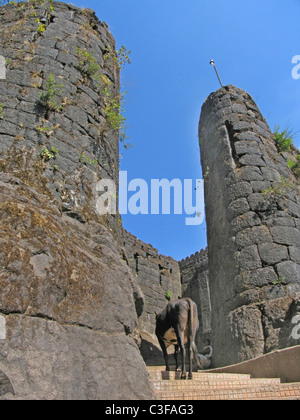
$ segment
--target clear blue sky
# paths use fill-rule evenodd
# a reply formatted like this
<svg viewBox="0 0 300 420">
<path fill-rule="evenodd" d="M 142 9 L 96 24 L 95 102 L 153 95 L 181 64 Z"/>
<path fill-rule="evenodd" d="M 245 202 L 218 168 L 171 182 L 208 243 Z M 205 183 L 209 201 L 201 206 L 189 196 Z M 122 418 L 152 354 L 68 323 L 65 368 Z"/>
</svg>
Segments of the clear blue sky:
<svg viewBox="0 0 300 420">
<path fill-rule="evenodd" d="M 106 22 L 115 38 L 118 47 L 124 44 L 131 52 L 131 62 L 122 73 L 122 82 L 127 90 L 126 107 L 129 141 L 134 147 L 125 152 L 120 169 L 128 171 L 128 179 L 141 178 L 149 182 L 152 178 L 183 179 L 188 178 L 193 179 L 202 178 L 197 132 L 199 118 L 202 105 L 208 95 L 219 88 L 215 73 L 209 63 L 210 59 L 214 58 L 224 84 L 232 84 L 249 92 L 257 103 L 272 129 L 277 123 L 283 128 L 288 126 L 299 133 L 295 140 L 296 147 L 300 147 L 300 80 L 292 79 L 292 57 L 300 54 L 300 0 L 295 0 L 204 0 L 75 0 L 74 5 L 94 9 L 99 19 Z M 131 216 L 123 216 L 124 227 L 145 242 L 150 243 L 162 253 L 178 259 L 182 259 L 206 246 L 206 224 L 198 226 L 185 226 L 185 216 L 163 215 L 147 215 Z"/>
</svg>

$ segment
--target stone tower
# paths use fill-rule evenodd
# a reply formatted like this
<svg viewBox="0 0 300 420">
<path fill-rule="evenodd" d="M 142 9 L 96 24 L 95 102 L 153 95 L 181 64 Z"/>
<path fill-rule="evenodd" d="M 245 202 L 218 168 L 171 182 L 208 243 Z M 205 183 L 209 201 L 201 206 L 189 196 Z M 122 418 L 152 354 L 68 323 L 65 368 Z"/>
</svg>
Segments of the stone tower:
<svg viewBox="0 0 300 420">
<path fill-rule="evenodd" d="M 19 167 L 18 176 L 51 196 L 65 213 L 81 220 L 96 218 L 96 201 L 99 196 L 96 183 L 103 178 L 111 179 L 118 185 L 119 159 L 119 131 L 111 128 L 105 110 L 108 102 L 104 92 L 106 87 L 111 98 L 117 98 L 119 94 L 119 67 L 116 57 L 114 40 L 105 23 L 99 21 L 93 11 L 76 8 L 58 2 L 52 5 L 48 0 L 37 2 L 34 8 L 21 7 L 23 3 L 5 6 L 0 9 L 1 29 L 1 38 L 0 55 L 4 57 L 6 62 L 6 78 L 1 81 L 1 101 L 3 108 L 1 123 L 1 159 L 0 163 L 2 170 L 8 172 L 13 168 Z M 110 218 L 115 230 L 117 224 Z"/>
<path fill-rule="evenodd" d="M 293 159 L 293 154 L 283 154 L 278 152 L 269 127 L 252 98 L 245 92 L 232 86 L 227 86 L 210 95 L 203 106 L 199 126 L 199 136 L 202 164 L 205 181 L 205 197 L 208 237 L 209 271 L 209 280 L 212 310 L 212 328 L 215 366 L 227 365 L 256 357 L 272 350 L 300 344 L 291 335 L 293 327 L 292 318 L 300 312 L 300 206 L 299 183 L 287 163 L 287 158 Z"/>
</svg>

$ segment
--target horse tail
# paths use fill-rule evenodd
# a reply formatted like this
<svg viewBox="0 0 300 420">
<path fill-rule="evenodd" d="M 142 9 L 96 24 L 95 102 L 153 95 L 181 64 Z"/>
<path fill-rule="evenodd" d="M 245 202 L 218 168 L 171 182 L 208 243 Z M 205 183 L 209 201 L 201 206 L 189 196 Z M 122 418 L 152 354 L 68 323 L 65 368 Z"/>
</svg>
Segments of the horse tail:
<svg viewBox="0 0 300 420">
<path fill-rule="evenodd" d="M 193 341 L 193 323 L 194 319 L 193 308 L 193 302 L 190 298 L 186 298 L 186 300 L 188 303 L 189 308 L 188 309 L 188 323 L 187 330 L 189 342 L 192 338 Z M 192 342 L 189 344 L 192 345 Z"/>
</svg>

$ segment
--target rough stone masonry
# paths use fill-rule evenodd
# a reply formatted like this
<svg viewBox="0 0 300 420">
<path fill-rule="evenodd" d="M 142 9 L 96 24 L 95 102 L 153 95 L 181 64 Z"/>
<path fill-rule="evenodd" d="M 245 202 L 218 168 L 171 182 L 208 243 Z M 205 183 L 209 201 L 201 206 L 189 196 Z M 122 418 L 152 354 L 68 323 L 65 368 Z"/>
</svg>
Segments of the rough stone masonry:
<svg viewBox="0 0 300 420">
<path fill-rule="evenodd" d="M 0 399 L 148 399 L 154 396 L 143 360 L 133 337 L 144 303 L 143 293 L 125 261 L 119 239 L 121 226 L 117 216 L 98 216 L 95 211 L 97 181 L 107 177 L 118 182 L 119 160 L 119 135 L 108 125 L 103 94 L 99 88 L 99 80 L 109 84 L 112 96 L 119 93 L 119 67 L 114 57 L 115 43 L 105 23 L 100 22 L 93 12 L 62 3 L 45 1 L 35 3 L 34 8 L 22 7 L 18 4 L 11 4 L 0 8 L 0 55 L 6 58 L 6 78 L 0 80 L 0 308 L 1 323 L 0 348 Z M 93 57 L 96 61 L 98 77 L 91 78 Z"/>
<path fill-rule="evenodd" d="M 185 297 L 189 297 L 193 299 L 197 305 L 198 309 L 199 323 L 199 330 L 196 336 L 196 344 L 200 352 L 204 348 L 207 338 L 211 342 L 212 334 L 211 316 L 212 312 L 210 294 L 209 276 L 208 267 L 208 250 L 201 250 L 201 251 L 179 262 L 181 275 L 182 289 L 182 295 Z"/>
<path fill-rule="evenodd" d="M 207 220 L 209 264 L 208 265 L 212 312 L 212 328 L 215 366 L 227 365 L 256 357 L 272 350 L 300 344 L 291 335 L 293 327 L 292 320 L 295 315 L 300 313 L 300 204 L 299 183 L 287 163 L 288 158 L 295 159 L 294 153 L 278 153 L 270 128 L 251 97 L 245 92 L 233 86 L 228 86 L 210 95 L 203 106 L 199 126 L 199 136 L 202 166 L 205 177 L 205 200 Z"/>
</svg>

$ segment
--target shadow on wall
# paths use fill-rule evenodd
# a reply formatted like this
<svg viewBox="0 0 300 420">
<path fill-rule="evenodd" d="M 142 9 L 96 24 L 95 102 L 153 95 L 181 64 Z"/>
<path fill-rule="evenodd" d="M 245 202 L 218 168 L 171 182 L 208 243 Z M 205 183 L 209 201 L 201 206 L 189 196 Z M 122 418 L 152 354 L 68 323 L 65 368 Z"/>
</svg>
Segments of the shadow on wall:
<svg viewBox="0 0 300 420">
<path fill-rule="evenodd" d="M 1 371 L 0 372 L 0 397 L 1 397 L 7 394 L 12 393 L 10 394 L 15 394 L 13 387 L 8 377 Z"/>
<path fill-rule="evenodd" d="M 164 358 L 156 336 L 145 331 L 141 331 L 140 334 L 139 350 L 146 365 L 163 365 L 164 363 Z"/>
</svg>

